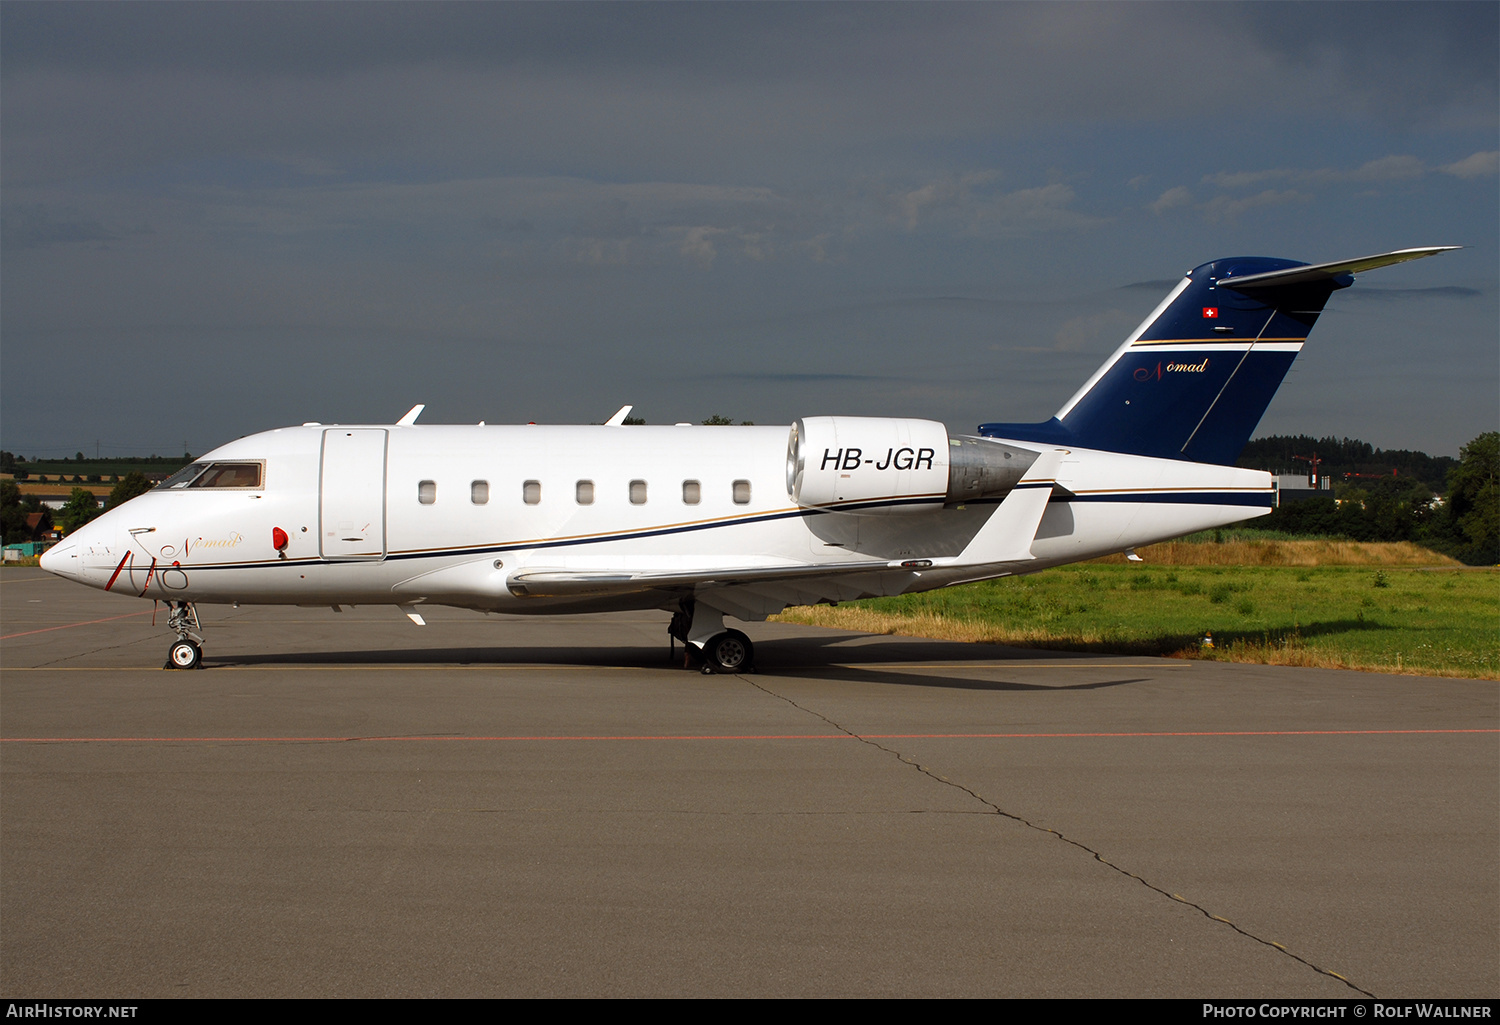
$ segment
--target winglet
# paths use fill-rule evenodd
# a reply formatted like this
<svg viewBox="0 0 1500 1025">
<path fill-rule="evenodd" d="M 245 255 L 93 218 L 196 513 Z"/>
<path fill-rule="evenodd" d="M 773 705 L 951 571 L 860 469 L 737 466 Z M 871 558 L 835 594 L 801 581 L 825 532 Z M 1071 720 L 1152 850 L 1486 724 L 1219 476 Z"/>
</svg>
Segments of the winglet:
<svg viewBox="0 0 1500 1025">
<path fill-rule="evenodd" d="M 622 426 L 626 418 L 634 407 L 631 405 L 624 405 L 612 416 L 605 422 L 605 426 Z"/>
<path fill-rule="evenodd" d="M 409 426 L 414 425 L 417 419 L 425 408 L 425 404 L 416 404 L 409 411 L 396 422 L 396 426 Z"/>
</svg>

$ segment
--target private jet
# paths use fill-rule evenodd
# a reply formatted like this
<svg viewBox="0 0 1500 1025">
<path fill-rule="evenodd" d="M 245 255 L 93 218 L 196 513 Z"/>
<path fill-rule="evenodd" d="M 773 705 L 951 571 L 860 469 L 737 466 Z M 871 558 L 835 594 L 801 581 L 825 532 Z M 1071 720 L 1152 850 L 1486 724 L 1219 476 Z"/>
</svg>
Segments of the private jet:
<svg viewBox="0 0 1500 1025">
<path fill-rule="evenodd" d="M 1233 465 L 1329 298 L 1363 272 L 1459 247 L 1414 248 L 1319 265 L 1259 257 L 1222 259 L 1193 268 L 1063 407 L 1045 423 L 982 423 L 974 435 L 953 435 L 937 420 L 817 415 L 781 427 L 626 426 L 627 405 L 602 426 L 418 425 L 419 404 L 394 424 L 305 424 L 247 436 L 209 452 L 151 490 L 75 530 L 41 558 L 44 570 L 96 588 L 165 603 L 173 641 L 166 665 L 189 670 L 203 664 L 199 603 L 267 604 L 306 607 L 393 605 L 420 627 L 426 604 L 519 615 L 658 609 L 672 612 L 669 632 L 709 674 L 752 670 L 752 640 L 724 620 L 759 621 L 790 606 L 926 591 L 1092 559 L 1267 514 L 1277 501 L 1271 474 Z"/>
</svg>

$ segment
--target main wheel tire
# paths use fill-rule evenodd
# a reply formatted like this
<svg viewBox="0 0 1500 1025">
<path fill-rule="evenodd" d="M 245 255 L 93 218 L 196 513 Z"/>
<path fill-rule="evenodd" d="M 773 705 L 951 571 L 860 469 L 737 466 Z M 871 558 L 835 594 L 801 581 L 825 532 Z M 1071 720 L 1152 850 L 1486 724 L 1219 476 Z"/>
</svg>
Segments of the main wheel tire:
<svg viewBox="0 0 1500 1025">
<path fill-rule="evenodd" d="M 715 672 L 732 674 L 748 670 L 752 662 L 753 654 L 753 645 L 749 638 L 738 630 L 729 630 L 712 637 L 704 647 L 704 655 L 707 662 Z"/>
<path fill-rule="evenodd" d="M 196 669 L 201 666 L 202 653 L 200 647 L 191 640 L 183 639 L 174 643 L 169 650 L 169 666 L 174 669 L 187 670 Z"/>
</svg>

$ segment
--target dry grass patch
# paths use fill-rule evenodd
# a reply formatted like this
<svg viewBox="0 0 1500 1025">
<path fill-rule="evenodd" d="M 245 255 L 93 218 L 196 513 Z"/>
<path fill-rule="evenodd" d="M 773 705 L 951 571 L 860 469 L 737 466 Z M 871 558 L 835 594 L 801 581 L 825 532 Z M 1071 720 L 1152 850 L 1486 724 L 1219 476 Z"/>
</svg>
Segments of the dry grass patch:
<svg viewBox="0 0 1500 1025">
<path fill-rule="evenodd" d="M 1169 566 L 1335 566 L 1460 567 L 1463 563 L 1410 542 L 1360 542 L 1337 540 L 1268 540 L 1227 540 L 1219 543 L 1175 541 L 1144 547 L 1137 552 L 1147 564 Z M 1122 553 L 1093 561 L 1100 564 L 1122 564 L 1128 561 Z"/>
</svg>

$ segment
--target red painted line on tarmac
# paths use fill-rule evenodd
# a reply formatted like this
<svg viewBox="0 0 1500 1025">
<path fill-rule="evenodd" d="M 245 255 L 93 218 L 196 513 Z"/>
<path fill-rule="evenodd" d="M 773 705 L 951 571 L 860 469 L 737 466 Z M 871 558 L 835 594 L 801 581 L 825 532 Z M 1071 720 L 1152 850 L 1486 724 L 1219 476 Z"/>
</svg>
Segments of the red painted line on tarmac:
<svg viewBox="0 0 1500 1025">
<path fill-rule="evenodd" d="M 145 615 L 155 610 L 154 609 L 99 619 L 15 633 L 0 636 L 0 640 L 6 640 L 18 637 L 87 625 L 91 625 L 134 616 Z"/>
<path fill-rule="evenodd" d="M 911 739 L 1038 739 L 1192 737 L 1418 735 L 1445 734 L 1500 734 L 1500 728 L 1474 728 L 1469 729 L 1269 731 L 1217 731 L 1045 733 L 853 734 L 842 733 L 820 734 L 726 735 L 526 735 L 500 736 L 328 736 L 234 737 L 56 737 L 0 738 L 0 743 L 215 743 L 404 742 L 497 742 L 596 741 L 689 741 Z"/>
</svg>

